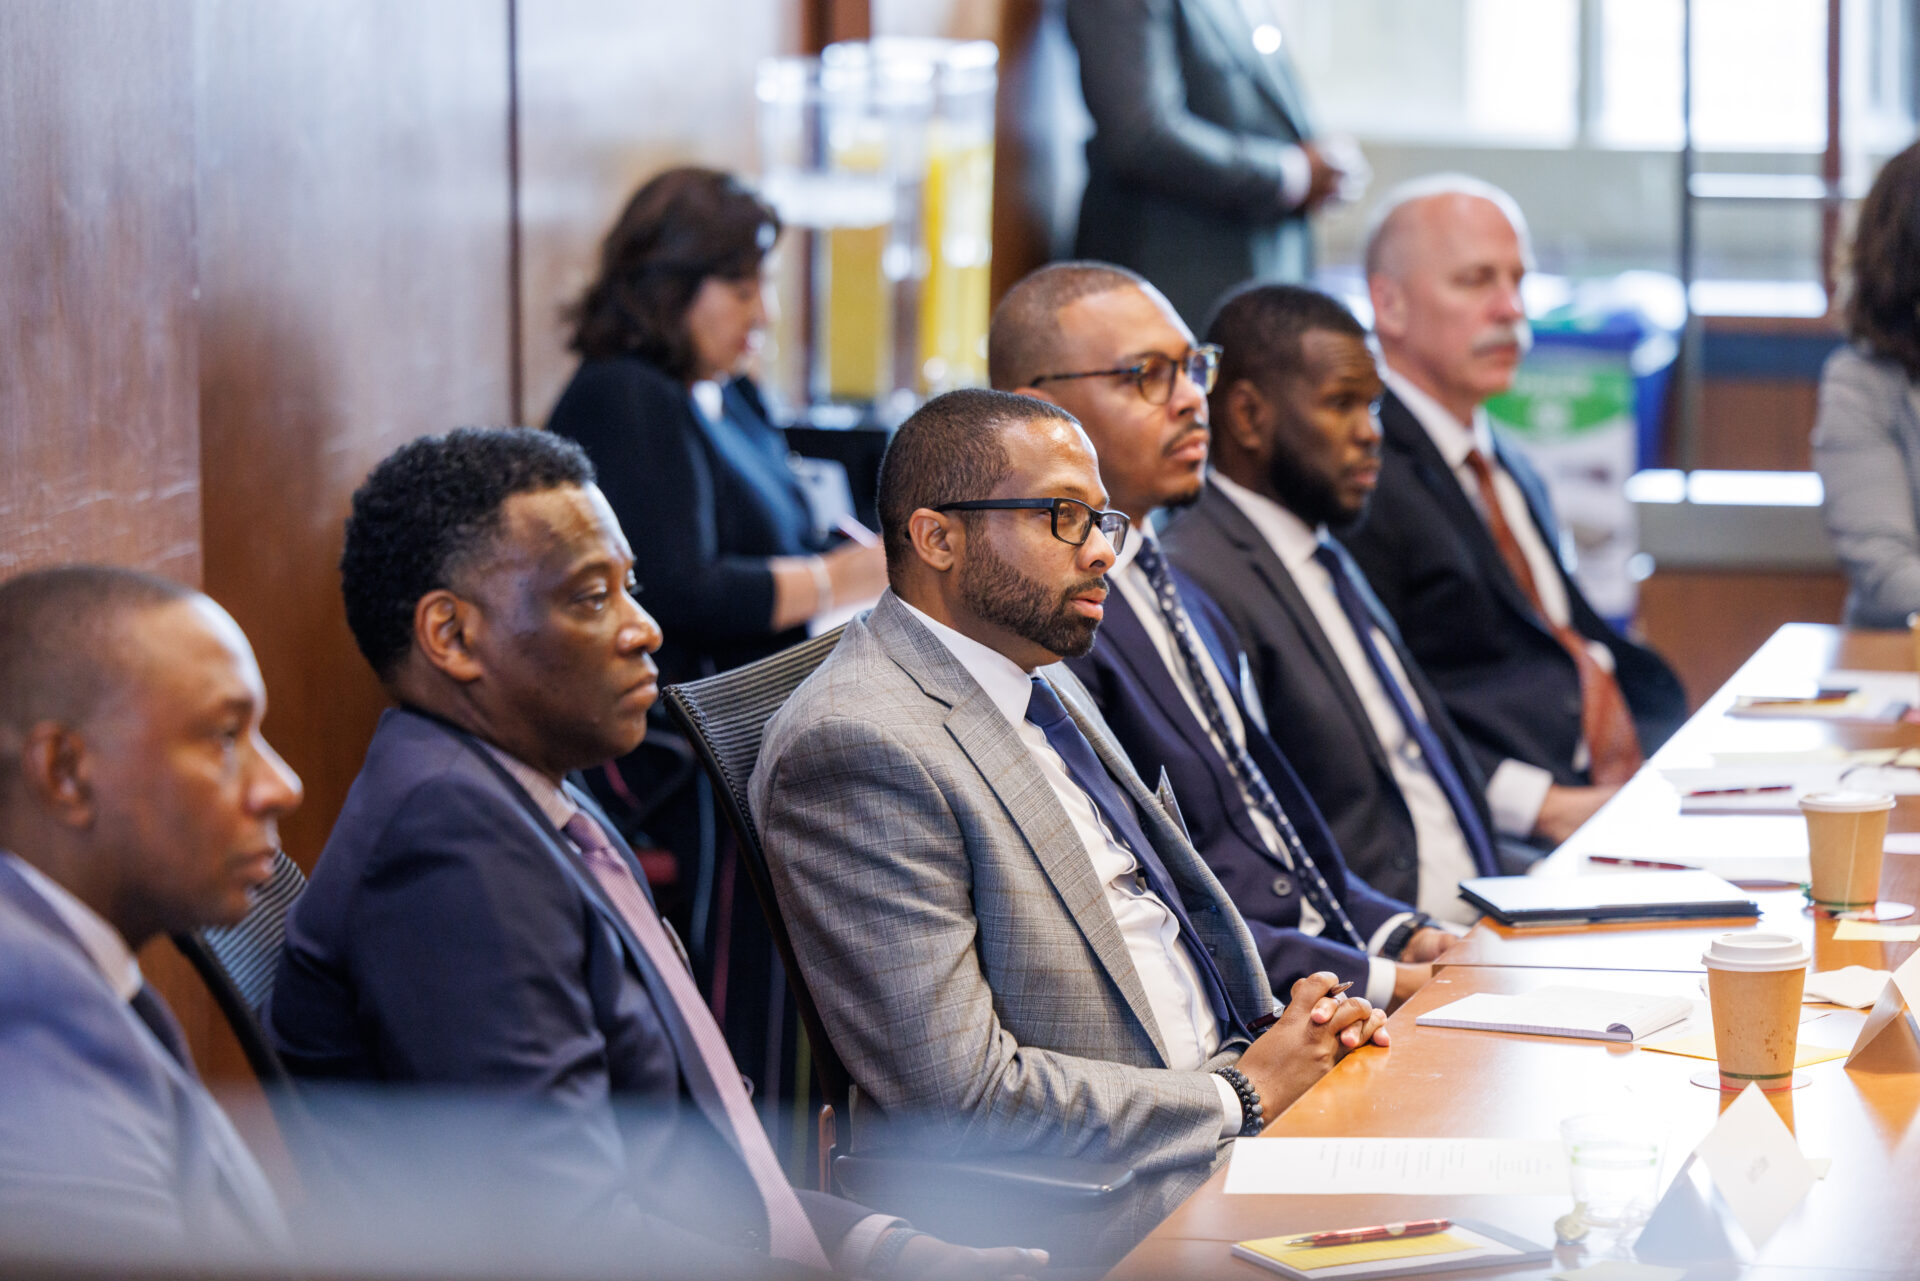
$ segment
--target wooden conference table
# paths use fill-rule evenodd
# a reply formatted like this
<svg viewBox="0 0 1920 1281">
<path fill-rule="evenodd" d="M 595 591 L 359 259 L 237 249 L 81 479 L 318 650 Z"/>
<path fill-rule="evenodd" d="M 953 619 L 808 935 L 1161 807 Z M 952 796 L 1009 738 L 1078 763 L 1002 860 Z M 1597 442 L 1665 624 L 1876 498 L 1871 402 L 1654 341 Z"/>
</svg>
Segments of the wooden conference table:
<svg viewBox="0 0 1920 1281">
<path fill-rule="evenodd" d="M 1698 997 L 1707 940 L 1752 922 L 1513 931 L 1482 922 L 1444 957 L 1434 980 L 1390 1019 L 1391 1049 L 1370 1048 L 1347 1058 L 1266 1129 L 1266 1137 L 1458 1137 L 1557 1140 L 1559 1120 L 1585 1111 L 1630 1111 L 1670 1127 L 1664 1172 L 1668 1179 L 1732 1097 L 1688 1083 L 1706 1062 L 1612 1043 L 1415 1026 L 1417 1015 L 1476 991 L 1521 992 L 1559 982 Z M 1734 852 L 1804 840 L 1804 822 L 1795 815 L 1679 815 L 1678 792 L 1654 769 L 1706 765 L 1712 753 L 1920 746 L 1920 727 L 1729 718 L 1735 694 L 1791 694 L 1809 690 L 1833 669 L 1911 671 L 1914 652 L 1905 633 L 1861 633 L 1795 623 L 1777 632 L 1612 801 L 1546 861 L 1539 875 L 1575 875 L 1589 869 L 1588 854 L 1681 860 L 1688 851 Z M 1804 1068 L 1808 1086 L 1771 1098 L 1809 1157 L 1833 1157 L 1832 1168 L 1750 1265 L 1688 1273 L 1761 1279 L 1920 1274 L 1920 1136 L 1907 1137 L 1920 1110 L 1920 1076 L 1850 1072 L 1837 1060 Z M 1230 1256 L 1235 1241 L 1320 1229 L 1435 1216 L 1480 1219 L 1546 1245 L 1554 1240 L 1553 1220 L 1573 1208 L 1567 1196 L 1227 1196 L 1223 1169 L 1112 1270 L 1111 1278 L 1223 1278 L 1250 1281 L 1275 1274 Z M 1914 943 L 1834 942 L 1833 923 L 1806 914 L 1798 891 L 1759 891 L 1764 927 L 1797 933 L 1811 945 L 1817 971 L 1855 964 L 1890 970 L 1914 950 Z M 1888 854 L 1881 896 L 1920 904 L 1920 856 Z M 1507 1278 L 1541 1277 L 1592 1261 L 1563 1247 L 1552 1264 L 1485 1274 Z M 1889 830 L 1920 833 L 1920 796 L 1900 798 Z"/>
</svg>

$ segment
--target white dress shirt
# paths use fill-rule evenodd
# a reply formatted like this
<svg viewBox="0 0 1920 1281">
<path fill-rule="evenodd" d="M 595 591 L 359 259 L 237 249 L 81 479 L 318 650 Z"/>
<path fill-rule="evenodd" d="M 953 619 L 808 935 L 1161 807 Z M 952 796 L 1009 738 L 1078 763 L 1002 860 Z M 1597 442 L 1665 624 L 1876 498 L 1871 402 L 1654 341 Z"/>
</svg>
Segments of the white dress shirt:
<svg viewBox="0 0 1920 1281">
<path fill-rule="evenodd" d="M 1458 897 L 1458 882 L 1478 874 L 1470 848 L 1450 803 L 1369 659 L 1336 593 L 1328 570 L 1314 557 L 1324 532 L 1309 527 L 1290 510 L 1214 472 L 1212 481 L 1246 515 L 1275 553 L 1301 593 L 1354 690 L 1386 756 L 1413 823 L 1419 864 L 1417 907 L 1432 918 L 1471 925 L 1478 915 Z M 1377 627 L 1372 629 L 1372 643 L 1416 715 L 1428 716 L 1389 639 Z"/>
<path fill-rule="evenodd" d="M 77 939 L 114 994 L 123 1002 L 130 1002 L 145 983 L 134 954 L 116 928 L 63 886 L 15 854 L 0 849 L 0 854 L 46 902 Z"/>
<path fill-rule="evenodd" d="M 905 606 L 962 664 L 1003 715 L 1064 808 L 1103 888 L 1167 1050 L 1170 1068 L 1198 1071 L 1220 1049 L 1221 1031 L 1197 967 L 1179 940 L 1179 922 L 1169 907 L 1141 883 L 1138 859 L 1110 832 L 1092 799 L 1073 779 L 1041 729 L 1026 719 L 1033 675 L 1046 676 L 1046 667 L 1030 674 L 1001 653 L 945 625 L 909 604 Z M 1214 1076 L 1223 1109 L 1223 1138 L 1237 1134 L 1244 1120 L 1240 1100 L 1224 1079 Z"/>
<path fill-rule="evenodd" d="M 1196 692 L 1174 636 L 1160 612 L 1152 583 L 1134 561 L 1144 540 L 1158 541 L 1151 527 L 1133 529 L 1107 578 L 1122 594 L 1147 633 L 1193 715 L 1223 759 L 1228 751 L 1213 729 Z M 1396 971 L 1394 962 L 1376 954 L 1408 914 L 1396 914 L 1383 923 L 1368 942 L 1370 965 L 1364 996 L 1382 1009 L 1392 1002 Z M 1246 749 L 1246 728 L 1230 688 L 1214 663 L 1206 662 L 1202 669 L 1237 750 Z M 1268 850 L 1288 869 L 1293 871 L 1292 853 L 1277 828 L 1244 787 L 1240 789 L 1250 818 Z M 1325 930 L 1325 920 L 1303 893 L 1301 897 L 1299 931 L 1308 936 L 1320 936 Z M 1243 669 L 1240 679 L 1249 686 L 1249 703 L 1258 702 L 1251 689 L 1251 673 Z"/>
<path fill-rule="evenodd" d="M 1382 362 L 1381 377 L 1426 431 L 1473 505 L 1486 519 L 1479 484 L 1467 462 L 1468 454 L 1477 448 L 1491 463 L 1494 487 L 1503 514 L 1529 566 L 1548 620 L 1559 626 L 1570 625 L 1570 606 L 1558 561 L 1541 536 L 1519 486 L 1499 463 L 1484 408 L 1476 407 L 1473 424 L 1463 424 L 1423 390 Z M 1486 791 L 1495 826 L 1503 833 L 1524 837 L 1532 833 L 1553 778 L 1550 770 L 1509 758 L 1495 768 Z M 1611 671 L 1613 662 L 1610 650 L 1589 644 L 1598 662 Z M 1583 768 L 1588 754 L 1584 739 L 1577 749 L 1574 768 Z"/>
</svg>

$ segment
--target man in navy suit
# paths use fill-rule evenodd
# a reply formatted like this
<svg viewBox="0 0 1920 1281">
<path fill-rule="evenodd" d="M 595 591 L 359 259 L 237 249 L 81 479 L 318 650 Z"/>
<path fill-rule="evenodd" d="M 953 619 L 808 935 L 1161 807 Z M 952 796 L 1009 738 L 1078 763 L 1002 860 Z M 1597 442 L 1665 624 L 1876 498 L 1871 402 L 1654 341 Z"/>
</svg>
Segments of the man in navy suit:
<svg viewBox="0 0 1920 1281">
<path fill-rule="evenodd" d="M 335 1080 L 426 1084 L 524 1102 L 529 1123 L 497 1157 L 504 1178 L 522 1180 L 593 1237 L 620 1240 L 663 1267 L 739 1268 L 739 1259 L 857 1275 L 997 1275 L 1045 1262 L 1019 1250 L 964 1251 L 835 1197 L 795 1192 L 785 1181 L 739 1074 L 669 932 L 655 912 L 634 857 L 604 813 L 567 775 L 634 750 L 656 696 L 657 627 L 635 600 L 631 550 L 579 447 L 545 432 L 464 430 L 411 442 L 378 466 L 355 496 L 341 565 L 347 618 L 364 655 L 400 706 L 386 713 L 306 892 L 293 910 L 269 1020 L 272 1037 L 296 1074 Z M 711 1242 L 743 1253 L 709 1256 Z"/>
<path fill-rule="evenodd" d="M 28 573 L 0 586 L 0 1226 L 0 1246 L 54 1250 L 61 1257 L 204 1260 L 283 1246 L 286 1225 L 258 1165 L 199 1080 L 177 1021 L 143 977 L 134 953 L 157 934 L 239 921 L 273 868 L 279 818 L 299 804 L 300 783 L 260 734 L 266 696 L 250 646 L 233 619 L 206 597 L 176 584 L 124 569 L 74 567 Z"/>
<path fill-rule="evenodd" d="M 1494 817 L 1503 830 L 1529 833 L 1544 846 L 1558 845 L 1606 801 L 1687 715 L 1684 691 L 1659 656 L 1623 636 L 1595 613 L 1561 561 L 1561 540 L 1544 487 L 1525 460 L 1493 437 L 1483 403 L 1507 388 L 1531 341 L 1519 287 L 1532 262 L 1524 216 L 1508 194 L 1476 179 L 1442 175 L 1404 185 L 1375 213 L 1365 265 L 1387 390 L 1379 413 L 1384 440 L 1378 486 L 1366 521 L 1342 538 L 1481 762 Z"/>
<path fill-rule="evenodd" d="M 1345 532 L 1362 519 L 1379 469 L 1380 431 L 1373 411 L 1383 389 L 1365 331 L 1339 301 L 1299 286 L 1259 284 L 1234 293 L 1217 311 L 1207 337 L 1223 348 L 1218 384 L 1211 394 L 1213 471 L 1200 501 L 1170 525 L 1165 542 L 1170 557 L 1220 603 L 1246 648 L 1272 736 L 1297 768 L 1356 873 L 1441 919 L 1470 923 L 1477 915 L 1457 894 L 1461 879 L 1505 870 L 1479 767 L 1382 608 L 1329 532 Z M 1539 857 L 1539 851 L 1520 845 L 1514 871 Z"/>
<path fill-rule="evenodd" d="M 1349 872 L 1317 809 L 1266 732 L 1244 688 L 1244 660 L 1218 607 L 1164 559 L 1149 519 L 1157 509 L 1191 503 L 1200 492 L 1209 446 L 1206 399 L 1219 353 L 1195 346 L 1191 332 L 1163 296 L 1133 272 L 1097 262 L 1045 266 L 1018 283 L 995 311 L 989 338 L 989 370 L 996 386 L 1049 400 L 1076 415 L 1093 442 L 1112 505 L 1129 515 L 1134 531 L 1107 577 L 1111 587 L 1099 640 L 1090 653 L 1069 663 L 1090 691 L 1141 777 L 1166 780 L 1200 852 L 1245 918 L 1276 988 L 1314 970 L 1333 970 L 1381 1007 L 1403 1000 L 1431 974 L 1431 962 L 1452 937 L 1405 903 L 1385 897 Z"/>
</svg>

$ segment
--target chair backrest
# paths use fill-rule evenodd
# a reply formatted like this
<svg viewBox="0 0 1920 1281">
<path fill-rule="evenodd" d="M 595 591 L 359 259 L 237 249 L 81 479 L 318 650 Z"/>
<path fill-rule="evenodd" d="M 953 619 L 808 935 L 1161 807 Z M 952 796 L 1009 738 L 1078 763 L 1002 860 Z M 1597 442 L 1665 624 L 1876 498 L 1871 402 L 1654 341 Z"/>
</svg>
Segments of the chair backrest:
<svg viewBox="0 0 1920 1281">
<path fill-rule="evenodd" d="M 686 731 L 719 796 L 722 808 L 739 842 L 742 861 L 766 917 L 803 1022 L 826 1098 L 845 1101 L 851 1078 L 824 1033 L 816 1005 L 804 981 L 769 878 L 766 856 L 749 807 L 749 787 L 767 723 L 793 692 L 830 654 L 844 629 L 836 629 L 764 659 L 712 677 L 667 687 L 663 698 L 672 716 Z"/>
<path fill-rule="evenodd" d="M 173 936 L 173 941 L 206 983 L 263 1086 L 289 1086 L 290 1076 L 268 1040 L 258 1018 L 271 992 L 278 968 L 287 913 L 307 884 L 299 868 L 283 851 L 276 853 L 271 877 L 255 895 L 254 904 L 245 917 L 233 926 L 207 928 Z"/>
</svg>

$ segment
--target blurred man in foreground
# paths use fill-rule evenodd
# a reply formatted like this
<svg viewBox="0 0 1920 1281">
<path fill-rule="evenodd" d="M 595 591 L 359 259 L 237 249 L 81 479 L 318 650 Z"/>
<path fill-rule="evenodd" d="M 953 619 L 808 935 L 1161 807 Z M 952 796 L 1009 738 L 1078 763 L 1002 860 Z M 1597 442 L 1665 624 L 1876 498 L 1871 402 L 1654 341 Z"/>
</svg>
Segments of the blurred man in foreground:
<svg viewBox="0 0 1920 1281">
<path fill-rule="evenodd" d="M 210 599 L 177 584 L 125 569 L 72 567 L 27 573 L 0 587 L 0 1242 L 13 1249 L 51 1248 L 68 1257 L 116 1254 L 147 1261 L 245 1255 L 282 1246 L 286 1226 L 262 1172 L 198 1077 L 177 1021 L 142 975 L 134 953 L 156 935 L 238 922 L 274 868 L 278 819 L 300 803 L 301 784 L 260 734 L 267 701 L 251 648 L 236 623 Z"/>
</svg>

